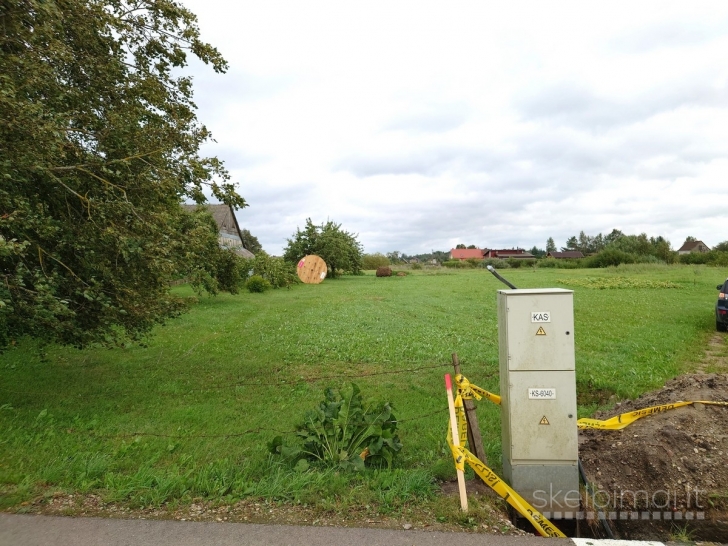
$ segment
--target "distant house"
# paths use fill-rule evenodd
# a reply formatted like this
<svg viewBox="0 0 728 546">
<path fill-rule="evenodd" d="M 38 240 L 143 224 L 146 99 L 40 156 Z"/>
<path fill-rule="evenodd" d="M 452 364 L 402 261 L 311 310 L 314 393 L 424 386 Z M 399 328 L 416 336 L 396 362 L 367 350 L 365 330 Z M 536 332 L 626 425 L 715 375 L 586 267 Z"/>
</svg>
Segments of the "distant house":
<svg viewBox="0 0 728 546">
<path fill-rule="evenodd" d="M 196 210 L 198 207 L 206 209 L 213 217 L 218 227 L 218 242 L 221 247 L 234 249 L 235 253 L 245 258 L 253 258 L 254 254 L 245 248 L 242 238 L 242 234 L 238 224 L 237 219 L 231 206 L 223 204 L 215 205 L 182 205 L 185 210 L 192 211 Z"/>
<path fill-rule="evenodd" d="M 554 251 L 546 254 L 546 258 L 564 259 L 575 259 L 584 258 L 583 252 L 579 251 L 564 251 L 560 252 Z"/>
<path fill-rule="evenodd" d="M 484 258 L 509 259 L 511 258 L 516 259 L 535 259 L 534 255 L 524 250 L 524 249 L 517 248 L 515 249 L 488 249 L 484 251 Z"/>
<path fill-rule="evenodd" d="M 678 251 L 679 255 L 694 253 L 706 253 L 710 251 L 709 247 L 701 241 L 697 240 L 698 241 L 686 241 Z"/>
<path fill-rule="evenodd" d="M 484 251 L 480 249 L 451 249 L 450 254 L 450 259 L 463 261 L 469 259 L 473 259 L 482 260 L 484 256 Z"/>
</svg>

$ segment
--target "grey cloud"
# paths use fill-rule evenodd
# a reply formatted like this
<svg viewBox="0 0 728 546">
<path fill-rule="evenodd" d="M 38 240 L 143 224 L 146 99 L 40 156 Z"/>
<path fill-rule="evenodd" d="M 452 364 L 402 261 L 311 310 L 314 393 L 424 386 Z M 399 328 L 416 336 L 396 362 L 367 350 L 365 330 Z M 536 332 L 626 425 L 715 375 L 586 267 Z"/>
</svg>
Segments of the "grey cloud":
<svg viewBox="0 0 728 546">
<path fill-rule="evenodd" d="M 346 170 L 359 177 L 365 177 L 381 175 L 394 175 L 417 174 L 428 176 L 435 175 L 452 170 L 473 170 L 479 172 L 485 172 L 498 169 L 502 166 L 505 159 L 502 155 L 488 150 L 462 149 L 445 147 L 440 149 L 423 150 L 409 154 L 366 157 L 362 156 L 352 156 L 341 161 L 338 166 L 338 170 Z"/>
<path fill-rule="evenodd" d="M 615 50 L 626 53 L 642 53 L 661 48 L 672 47 L 684 47 L 688 45 L 695 45 L 710 41 L 726 33 L 726 21 L 718 21 L 712 24 L 694 21 L 677 21 L 626 31 L 615 37 L 609 42 L 609 46 Z"/>
<path fill-rule="evenodd" d="M 248 184 L 242 184 L 240 188 L 241 193 L 249 204 L 245 211 L 255 211 L 255 214 L 262 214 L 272 219 L 305 202 L 315 194 L 315 189 L 310 185 L 304 183 L 295 186 L 283 188 L 275 188 L 252 183 Z"/>
<path fill-rule="evenodd" d="M 559 186 L 562 191 L 577 191 L 597 175 L 626 176 L 640 175 L 653 179 L 671 180 L 695 174 L 698 165 L 719 158 L 728 157 L 728 145 L 685 135 L 679 131 L 655 133 L 649 126 L 636 123 L 659 113 L 692 106 L 728 108 L 728 88 L 717 89 L 698 84 L 662 88 L 626 103 L 597 98 L 589 89 L 576 85 L 564 84 L 521 99 L 517 104 L 526 120 L 544 121 L 533 132 L 515 138 L 506 146 L 508 151 L 481 149 L 474 147 L 433 147 L 408 153 L 351 156 L 339 162 L 337 169 L 348 171 L 360 178 L 382 175 L 399 175 L 414 174 L 429 177 L 451 173 L 455 176 L 486 174 L 493 180 L 493 187 L 501 191 Z"/>
<path fill-rule="evenodd" d="M 384 128 L 387 130 L 399 130 L 413 132 L 429 132 L 440 133 L 455 129 L 467 121 L 468 117 L 468 109 L 463 106 L 457 105 L 450 105 L 437 108 L 421 113 L 413 113 L 397 118 Z"/>
<path fill-rule="evenodd" d="M 289 76 L 265 77 L 258 75 L 252 75 L 233 67 L 228 73 L 211 75 L 212 69 L 200 61 L 195 60 L 186 72 L 192 74 L 195 93 L 195 100 L 200 107 L 221 107 L 238 102 L 261 100 L 267 100 L 289 89 L 295 83 L 296 78 Z"/>
<path fill-rule="evenodd" d="M 497 246 L 502 245 L 513 246 L 523 228 L 522 218 L 531 219 L 528 209 L 530 191 L 502 192 L 494 191 L 490 184 L 486 182 L 469 188 L 469 195 L 444 194 L 437 203 L 419 204 L 413 206 L 406 204 L 396 204 L 379 207 L 375 213 L 348 218 L 351 223 L 366 226 L 392 226 L 396 229 L 362 231 L 361 235 L 367 252 L 391 250 L 397 249 L 409 253 L 435 250 L 449 250 L 449 240 L 456 240 L 469 244 Z M 514 218 L 518 219 L 517 224 L 512 223 Z"/>
<path fill-rule="evenodd" d="M 555 130 L 546 137 L 541 132 L 519 139 L 514 161 L 530 161 L 533 165 L 534 176 L 545 182 L 550 177 L 558 181 L 561 188 L 566 189 L 581 185 L 592 177 L 604 174 L 612 176 L 626 176 L 641 175 L 649 179 L 673 180 L 679 177 L 695 174 L 699 165 L 716 159 L 728 157 L 728 145 L 710 145 L 679 134 L 663 133 L 657 134 L 651 131 L 613 132 L 606 135 L 598 136 L 571 131 L 561 131 Z"/>
<path fill-rule="evenodd" d="M 602 131 L 643 121 L 662 112 L 668 112 L 684 107 L 728 107 L 728 87 L 716 89 L 705 84 L 664 85 L 625 102 L 597 97 L 592 91 L 581 85 L 565 83 L 546 88 L 535 94 L 519 98 L 515 102 L 516 109 L 520 112 L 524 121 L 545 121 L 555 125 L 569 126 L 592 131 Z"/>
<path fill-rule="evenodd" d="M 213 154 L 225 163 L 225 167 L 229 170 L 233 170 L 249 168 L 269 160 L 267 156 L 251 155 L 244 152 L 232 145 L 210 145 L 204 148 L 204 153 Z"/>
<path fill-rule="evenodd" d="M 688 177 L 697 175 L 699 170 L 696 164 L 678 160 L 670 160 L 655 166 L 640 165 L 634 170 L 634 174 L 644 179 L 652 179 L 673 180 L 680 177 Z"/>
</svg>

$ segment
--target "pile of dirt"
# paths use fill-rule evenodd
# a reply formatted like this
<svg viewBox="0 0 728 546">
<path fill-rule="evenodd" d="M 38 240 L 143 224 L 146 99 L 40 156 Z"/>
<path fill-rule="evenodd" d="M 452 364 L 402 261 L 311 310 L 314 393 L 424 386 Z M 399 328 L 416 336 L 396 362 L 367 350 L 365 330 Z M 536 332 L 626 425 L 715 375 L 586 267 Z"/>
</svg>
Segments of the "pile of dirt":
<svg viewBox="0 0 728 546">
<path fill-rule="evenodd" d="M 589 429 L 580 431 L 579 445 L 580 457 L 589 481 L 597 491 L 591 502 L 596 509 L 602 509 L 625 538 L 654 538 L 670 530 L 690 528 L 694 538 L 728 540 L 728 411 L 728 407 L 702 404 L 695 404 L 643 417 L 619 431 Z M 640 409 L 681 401 L 728 401 L 728 375 L 699 373 L 675 378 L 658 391 L 645 394 L 635 400 L 617 403 L 612 410 L 594 416 L 599 420 Z"/>
</svg>

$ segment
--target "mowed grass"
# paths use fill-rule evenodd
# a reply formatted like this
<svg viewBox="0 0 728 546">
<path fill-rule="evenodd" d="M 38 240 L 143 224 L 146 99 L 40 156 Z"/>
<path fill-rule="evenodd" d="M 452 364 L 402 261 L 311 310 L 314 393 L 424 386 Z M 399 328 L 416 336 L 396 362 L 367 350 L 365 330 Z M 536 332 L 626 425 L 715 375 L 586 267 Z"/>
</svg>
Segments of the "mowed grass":
<svg viewBox="0 0 728 546">
<path fill-rule="evenodd" d="M 398 511 L 433 497 L 435 479 L 455 475 L 445 440 L 447 413 L 443 374 L 451 371 L 451 353 L 458 353 L 464 374 L 476 385 L 498 393 L 497 290 L 505 287 L 486 271 L 424 270 L 405 277 L 375 278 L 374 273 L 285 290 L 200 299 L 189 313 L 157 329 L 146 345 L 117 349 L 40 348 L 27 341 L 0 356 L 0 506 L 11 507 L 57 490 L 100 494 L 104 499 L 139 506 L 185 503 L 199 498 L 227 502 L 252 496 L 342 510 L 365 504 L 380 512 Z M 501 272 L 519 288 L 562 287 L 575 290 L 575 342 L 580 416 L 588 415 L 612 396 L 632 398 L 695 366 L 714 327 L 715 285 L 726 277 L 726 271 L 698 266 L 635 266 L 596 270 L 509 269 Z M 267 454 L 266 443 L 276 435 L 292 431 L 305 412 L 317 405 L 325 388 L 354 380 L 368 397 L 393 401 L 404 448 L 394 469 L 356 476 L 329 471 L 296 472 Z M 490 465 L 500 471 L 500 410 L 482 401 L 477 411 Z"/>
</svg>

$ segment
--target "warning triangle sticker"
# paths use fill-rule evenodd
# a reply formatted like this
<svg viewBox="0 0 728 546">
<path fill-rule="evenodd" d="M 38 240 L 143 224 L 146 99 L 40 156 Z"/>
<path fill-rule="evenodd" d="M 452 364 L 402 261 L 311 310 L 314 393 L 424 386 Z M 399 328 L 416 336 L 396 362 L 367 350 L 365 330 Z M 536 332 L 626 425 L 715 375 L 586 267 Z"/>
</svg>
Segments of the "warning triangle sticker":
<svg viewBox="0 0 728 546">
<path fill-rule="evenodd" d="M 544 415 L 540 421 L 539 424 L 542 425 L 550 425 L 550 424 L 546 416 Z"/>
<path fill-rule="evenodd" d="M 544 331 L 543 327 L 539 327 L 538 331 L 537 331 L 536 335 L 545 336 L 546 334 L 545 329 Z"/>
</svg>

